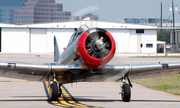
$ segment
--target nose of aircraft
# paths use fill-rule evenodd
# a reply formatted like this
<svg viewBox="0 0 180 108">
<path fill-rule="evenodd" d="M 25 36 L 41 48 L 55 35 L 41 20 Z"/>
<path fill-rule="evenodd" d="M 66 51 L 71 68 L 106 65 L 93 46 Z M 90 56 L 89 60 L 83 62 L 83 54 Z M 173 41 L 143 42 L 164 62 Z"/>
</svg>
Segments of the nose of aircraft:
<svg viewBox="0 0 180 108">
<path fill-rule="evenodd" d="M 115 42 L 111 34 L 107 31 L 103 29 L 98 28 L 94 28 L 90 29 L 81 34 L 77 42 L 76 48 L 79 50 L 75 50 L 78 52 L 76 52 L 78 57 L 82 62 L 83 63 L 87 66 L 93 68 L 97 68 L 102 66 L 111 60 L 114 55 L 115 51 Z"/>
</svg>

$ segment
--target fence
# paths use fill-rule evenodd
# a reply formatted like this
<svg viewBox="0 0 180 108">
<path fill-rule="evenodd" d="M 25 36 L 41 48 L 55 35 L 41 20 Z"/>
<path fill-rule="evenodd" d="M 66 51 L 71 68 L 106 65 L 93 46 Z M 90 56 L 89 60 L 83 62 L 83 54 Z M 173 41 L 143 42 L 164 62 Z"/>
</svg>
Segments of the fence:
<svg viewBox="0 0 180 108">
<path fill-rule="evenodd" d="M 169 45 L 168 48 L 167 46 L 165 52 L 168 53 L 180 53 L 180 45 L 176 44 L 176 45 L 171 44 L 173 45 Z"/>
</svg>

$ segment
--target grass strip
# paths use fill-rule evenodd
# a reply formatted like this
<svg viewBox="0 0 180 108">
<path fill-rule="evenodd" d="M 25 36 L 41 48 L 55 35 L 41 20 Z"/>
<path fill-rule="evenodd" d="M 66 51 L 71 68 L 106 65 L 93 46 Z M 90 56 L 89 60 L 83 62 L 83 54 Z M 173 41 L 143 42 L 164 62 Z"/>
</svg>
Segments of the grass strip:
<svg viewBox="0 0 180 108">
<path fill-rule="evenodd" d="M 130 58 L 180 58 L 180 56 L 166 56 L 168 57 L 162 56 L 130 56 Z"/>
<path fill-rule="evenodd" d="M 137 79 L 132 81 L 139 84 L 140 84 L 149 88 L 151 88 L 157 90 L 163 91 L 171 94 L 178 95 L 180 96 L 180 74 L 176 74 L 176 75 L 165 76 L 161 77 L 150 78 L 142 79 Z"/>
</svg>

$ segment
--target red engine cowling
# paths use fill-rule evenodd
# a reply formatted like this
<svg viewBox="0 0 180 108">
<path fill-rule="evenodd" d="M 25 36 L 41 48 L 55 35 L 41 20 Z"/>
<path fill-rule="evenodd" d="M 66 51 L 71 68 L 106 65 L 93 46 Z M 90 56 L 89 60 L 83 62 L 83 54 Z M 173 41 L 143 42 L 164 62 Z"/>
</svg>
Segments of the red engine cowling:
<svg viewBox="0 0 180 108">
<path fill-rule="evenodd" d="M 113 57 L 115 53 L 115 42 L 111 34 L 107 31 L 103 29 L 97 28 L 92 28 L 82 33 L 78 38 L 76 46 L 76 51 L 77 55 L 81 62 L 85 64 L 87 66 L 91 68 L 97 68 L 102 66 L 110 61 Z"/>
</svg>

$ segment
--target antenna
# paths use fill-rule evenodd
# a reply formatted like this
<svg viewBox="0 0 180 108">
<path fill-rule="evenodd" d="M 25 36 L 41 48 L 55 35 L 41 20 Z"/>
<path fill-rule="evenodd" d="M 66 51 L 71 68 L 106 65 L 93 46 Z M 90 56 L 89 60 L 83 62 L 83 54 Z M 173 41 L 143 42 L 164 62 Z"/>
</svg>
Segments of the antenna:
<svg viewBox="0 0 180 108">
<path fill-rule="evenodd" d="M 162 1 L 161 4 L 161 16 L 160 27 L 162 27 Z M 162 28 L 161 30 L 161 36 L 162 34 Z"/>
<path fill-rule="evenodd" d="M 173 21 L 173 28 L 175 27 L 175 23 L 174 14 L 174 4 L 173 0 L 172 1 L 172 9 Z M 173 29 L 173 33 L 174 41 L 174 45 L 175 43 L 175 29 Z"/>
</svg>

